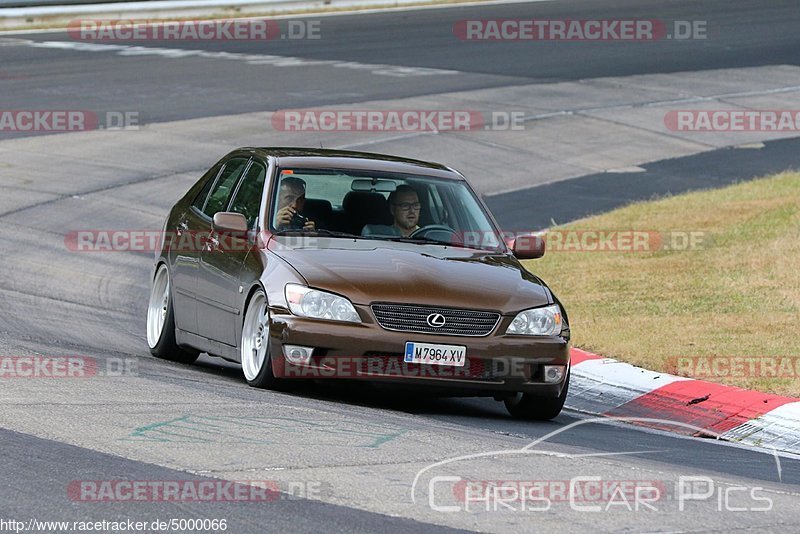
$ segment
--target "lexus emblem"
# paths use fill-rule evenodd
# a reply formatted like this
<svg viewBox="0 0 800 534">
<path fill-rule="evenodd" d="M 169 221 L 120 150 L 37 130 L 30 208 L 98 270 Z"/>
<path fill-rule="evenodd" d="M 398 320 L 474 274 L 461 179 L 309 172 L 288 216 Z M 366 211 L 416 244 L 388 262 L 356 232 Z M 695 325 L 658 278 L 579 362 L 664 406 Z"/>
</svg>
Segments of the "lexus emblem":
<svg viewBox="0 0 800 534">
<path fill-rule="evenodd" d="M 428 315 L 426 320 L 428 325 L 434 328 L 439 328 L 445 325 L 446 321 L 445 317 L 441 314 L 437 313 L 432 314 Z"/>
</svg>

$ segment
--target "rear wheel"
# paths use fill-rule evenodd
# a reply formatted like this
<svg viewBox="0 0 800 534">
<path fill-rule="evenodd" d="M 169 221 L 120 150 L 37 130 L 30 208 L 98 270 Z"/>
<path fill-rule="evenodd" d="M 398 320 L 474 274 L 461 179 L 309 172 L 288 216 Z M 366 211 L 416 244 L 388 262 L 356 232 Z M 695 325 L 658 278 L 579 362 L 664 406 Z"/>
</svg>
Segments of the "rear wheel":
<svg viewBox="0 0 800 534">
<path fill-rule="evenodd" d="M 561 393 L 558 397 L 545 397 L 537 396 L 527 393 L 517 393 L 515 397 L 506 398 L 504 402 L 507 410 L 513 417 L 519 419 L 544 421 L 552 419 L 559 415 L 563 408 L 567 396 L 569 383 L 569 373 L 567 377 Z"/>
<path fill-rule="evenodd" d="M 269 315 L 266 298 L 263 292 L 260 288 L 253 295 L 248 306 L 244 317 L 240 347 L 241 364 L 245 378 L 250 386 L 258 388 L 277 389 L 284 389 L 285 381 L 275 377 L 272 370 L 272 365 L 269 347 Z"/>
<path fill-rule="evenodd" d="M 151 354 L 162 359 L 183 363 L 192 363 L 198 358 L 199 352 L 182 348 L 176 344 L 174 314 L 171 296 L 171 287 L 168 268 L 162 263 L 157 270 L 153 280 L 148 307 L 146 324 L 147 328 L 147 340 Z"/>
</svg>

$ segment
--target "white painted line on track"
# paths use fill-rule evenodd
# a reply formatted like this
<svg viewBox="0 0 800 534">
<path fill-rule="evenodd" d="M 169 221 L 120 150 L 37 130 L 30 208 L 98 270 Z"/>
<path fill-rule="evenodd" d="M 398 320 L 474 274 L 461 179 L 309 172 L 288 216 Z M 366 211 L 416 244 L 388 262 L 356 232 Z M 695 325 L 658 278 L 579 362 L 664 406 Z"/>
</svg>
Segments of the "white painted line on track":
<svg viewBox="0 0 800 534">
<path fill-rule="evenodd" d="M 450 75 L 460 74 L 460 71 L 422 67 L 413 67 L 334 60 L 315 60 L 289 56 L 224 52 L 217 52 L 201 50 L 174 48 L 151 47 L 115 44 L 104 44 L 62 41 L 50 41 L 38 42 L 20 39 L 18 44 L 38 48 L 45 48 L 84 52 L 111 52 L 123 57 L 138 56 L 158 56 L 170 59 L 177 59 L 189 57 L 241 61 L 251 65 L 268 65 L 278 67 L 294 67 L 327 66 L 354 70 L 367 71 L 374 75 L 396 77 L 408 77 Z M 5 40 L 6 46 L 12 46 L 9 40 Z"/>
</svg>

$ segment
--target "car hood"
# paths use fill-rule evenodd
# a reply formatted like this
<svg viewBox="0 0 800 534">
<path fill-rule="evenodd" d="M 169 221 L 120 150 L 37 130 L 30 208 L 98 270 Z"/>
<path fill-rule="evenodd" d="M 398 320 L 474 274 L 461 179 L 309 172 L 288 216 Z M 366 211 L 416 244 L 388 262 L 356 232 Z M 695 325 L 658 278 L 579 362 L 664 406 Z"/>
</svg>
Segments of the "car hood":
<svg viewBox="0 0 800 534">
<path fill-rule="evenodd" d="M 270 242 L 269 249 L 290 264 L 307 282 L 309 286 L 345 295 L 356 304 L 367 305 L 378 302 L 390 302 L 497 311 L 503 314 L 513 314 L 523 309 L 546 305 L 552 302 L 550 292 L 541 280 L 524 269 L 517 259 L 510 255 L 438 245 L 423 245 L 410 243 L 320 238 L 290 238 L 274 237 Z"/>
</svg>

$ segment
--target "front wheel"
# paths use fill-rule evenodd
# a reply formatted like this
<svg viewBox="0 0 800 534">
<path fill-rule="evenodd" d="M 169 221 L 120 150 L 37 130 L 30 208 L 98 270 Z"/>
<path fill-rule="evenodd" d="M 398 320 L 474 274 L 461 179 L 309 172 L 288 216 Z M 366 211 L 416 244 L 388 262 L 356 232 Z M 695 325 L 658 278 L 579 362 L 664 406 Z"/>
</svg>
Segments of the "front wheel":
<svg viewBox="0 0 800 534">
<path fill-rule="evenodd" d="M 148 345 L 151 353 L 156 357 L 181 363 L 192 363 L 198 358 L 199 352 L 181 348 L 176 344 L 175 332 L 174 311 L 171 296 L 171 288 L 169 272 L 165 264 L 161 264 L 157 270 L 153 280 L 147 313 L 146 329 Z"/>
<path fill-rule="evenodd" d="M 568 391 L 569 381 L 569 372 L 561 393 L 558 397 L 542 397 L 533 395 L 529 393 L 518 393 L 513 397 L 506 398 L 504 402 L 507 410 L 513 417 L 519 419 L 544 421 L 552 419 L 559 415 L 562 410 L 565 403 Z"/>
<path fill-rule="evenodd" d="M 253 387 L 278 390 L 283 389 L 285 381 L 275 377 L 273 373 L 269 347 L 269 315 L 266 298 L 263 292 L 260 288 L 254 293 L 246 310 L 243 323 L 240 347 L 240 357 L 244 376 L 249 385 Z"/>
</svg>

